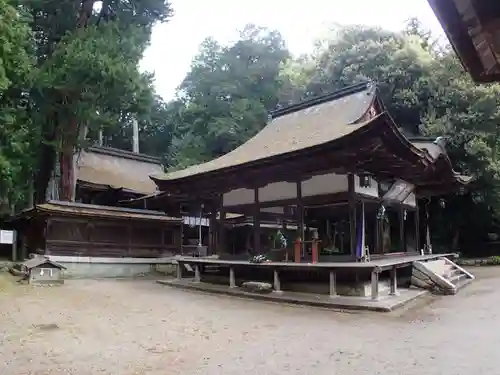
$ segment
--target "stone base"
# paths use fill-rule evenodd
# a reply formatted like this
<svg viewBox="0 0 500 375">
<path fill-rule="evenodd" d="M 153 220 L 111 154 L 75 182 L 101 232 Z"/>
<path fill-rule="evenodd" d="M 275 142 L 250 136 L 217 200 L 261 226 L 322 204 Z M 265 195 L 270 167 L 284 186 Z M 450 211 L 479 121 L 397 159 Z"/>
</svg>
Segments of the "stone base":
<svg viewBox="0 0 500 375">
<path fill-rule="evenodd" d="M 172 258 L 115 258 L 85 257 L 47 256 L 50 259 L 62 265 L 67 268 L 64 272 L 64 278 L 126 278 L 144 276 L 156 272 L 157 265 L 163 265 L 172 263 Z"/>
<path fill-rule="evenodd" d="M 357 283 L 337 283 L 336 288 L 337 294 L 341 296 L 360 297 L 371 297 L 371 281 L 361 281 Z M 325 283 L 287 283 L 282 285 L 282 290 L 303 293 L 308 293 L 329 294 L 329 284 Z M 381 280 L 379 283 L 379 295 L 388 295 L 390 291 L 390 282 L 387 280 Z"/>
<path fill-rule="evenodd" d="M 400 289 L 400 295 L 396 296 L 381 296 L 379 300 L 375 301 L 368 297 L 357 297 L 333 296 L 310 293 L 301 293 L 285 291 L 280 293 L 251 293 L 242 288 L 230 288 L 226 285 L 209 284 L 204 282 L 194 283 L 192 279 L 187 279 L 175 280 L 159 280 L 158 283 L 172 287 L 183 289 L 217 294 L 221 294 L 252 299 L 293 304 L 345 310 L 367 310 L 384 312 L 388 312 L 400 307 L 428 293 L 426 290 L 414 289 Z"/>
</svg>

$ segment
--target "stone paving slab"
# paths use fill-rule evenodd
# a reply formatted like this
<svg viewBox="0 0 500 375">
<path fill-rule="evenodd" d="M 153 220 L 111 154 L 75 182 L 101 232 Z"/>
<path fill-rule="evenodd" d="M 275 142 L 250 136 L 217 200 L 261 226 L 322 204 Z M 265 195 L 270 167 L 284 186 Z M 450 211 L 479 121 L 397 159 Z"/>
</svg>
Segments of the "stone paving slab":
<svg viewBox="0 0 500 375">
<path fill-rule="evenodd" d="M 389 312 L 410 302 L 419 297 L 429 293 L 428 291 L 419 289 L 410 289 L 402 288 L 398 289 L 399 295 L 395 296 L 381 296 L 378 301 L 374 301 L 369 297 L 356 297 L 320 295 L 321 294 L 291 292 L 285 291 L 279 293 L 273 292 L 265 294 L 248 292 L 241 288 L 231 288 L 223 285 L 200 282 L 195 282 L 191 279 L 176 280 L 158 280 L 157 283 L 168 286 L 188 290 L 192 290 L 209 293 L 222 294 L 239 297 L 283 303 L 320 307 L 333 309 L 350 310 L 365 310 L 383 312 Z"/>
</svg>

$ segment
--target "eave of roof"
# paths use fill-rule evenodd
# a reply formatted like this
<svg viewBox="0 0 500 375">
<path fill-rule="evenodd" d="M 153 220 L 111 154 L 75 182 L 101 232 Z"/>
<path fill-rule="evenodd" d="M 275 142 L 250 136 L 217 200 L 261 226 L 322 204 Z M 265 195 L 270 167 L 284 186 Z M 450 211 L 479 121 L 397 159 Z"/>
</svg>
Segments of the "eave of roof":
<svg viewBox="0 0 500 375">
<path fill-rule="evenodd" d="M 54 215 L 89 217 L 97 217 L 113 219 L 132 220 L 141 220 L 165 222 L 176 223 L 182 223 L 182 219 L 168 216 L 162 212 L 138 209 L 134 209 L 118 207 L 93 205 L 70 202 L 56 201 L 49 201 L 49 202 L 37 205 L 30 209 L 24 211 L 15 216 L 11 221 L 19 219 L 33 217 L 39 214 Z"/>
<path fill-rule="evenodd" d="M 428 0 L 430 5 L 443 28 L 452 46 L 465 68 L 476 82 L 481 83 L 497 82 L 500 81 L 500 50 L 495 52 L 495 48 L 491 42 L 494 34 L 498 34 L 500 30 L 500 17 L 496 20 L 496 24 L 494 28 L 490 28 L 486 31 L 480 21 L 472 3 L 468 0 L 459 8 L 455 0 Z M 489 60 L 494 65 L 488 68 L 484 63 Z"/>
</svg>

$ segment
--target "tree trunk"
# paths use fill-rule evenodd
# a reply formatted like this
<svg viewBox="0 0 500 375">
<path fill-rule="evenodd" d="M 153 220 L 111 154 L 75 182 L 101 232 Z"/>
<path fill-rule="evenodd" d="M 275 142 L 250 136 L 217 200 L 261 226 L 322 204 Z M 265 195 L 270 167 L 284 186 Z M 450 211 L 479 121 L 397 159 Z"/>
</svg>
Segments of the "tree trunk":
<svg viewBox="0 0 500 375">
<path fill-rule="evenodd" d="M 35 204 L 40 204 L 45 202 L 47 189 L 52 175 L 57 157 L 56 150 L 53 144 L 55 142 L 56 134 L 58 128 L 57 121 L 51 125 L 54 129 L 44 134 L 44 141 L 40 146 L 37 170 L 34 180 L 34 195 L 33 199 Z"/>
<path fill-rule="evenodd" d="M 75 197 L 74 158 L 74 144 L 73 139 L 77 139 L 76 135 L 78 130 L 76 119 L 72 118 L 70 121 L 62 136 L 61 145 L 61 151 L 59 155 L 60 171 L 60 190 L 59 199 L 63 201 L 74 201 Z"/>
</svg>

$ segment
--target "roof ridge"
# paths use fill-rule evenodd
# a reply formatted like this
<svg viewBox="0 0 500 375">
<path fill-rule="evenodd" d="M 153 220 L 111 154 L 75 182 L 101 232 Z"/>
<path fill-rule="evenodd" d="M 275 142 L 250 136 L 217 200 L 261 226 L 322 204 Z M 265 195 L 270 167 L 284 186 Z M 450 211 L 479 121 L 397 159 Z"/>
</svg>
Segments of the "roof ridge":
<svg viewBox="0 0 500 375">
<path fill-rule="evenodd" d="M 102 205 L 87 204 L 83 203 L 63 201 L 54 200 L 50 200 L 37 206 L 43 209 L 43 205 L 45 204 L 62 207 L 78 208 L 94 210 L 105 210 L 113 212 L 131 213 L 144 214 L 149 214 L 155 216 L 168 216 L 165 212 L 150 210 L 130 208 L 128 207 L 121 207 Z"/>
<path fill-rule="evenodd" d="M 374 86 L 373 82 L 368 80 L 360 83 L 344 87 L 336 91 L 318 96 L 281 108 L 269 112 L 271 119 L 273 119 L 298 111 L 317 105 L 327 102 L 339 99 L 343 97 L 351 95 L 368 89 L 372 86 Z"/>
<path fill-rule="evenodd" d="M 128 159 L 158 164 L 161 165 L 161 158 L 145 154 L 137 153 L 128 150 L 124 150 L 116 148 L 104 146 L 90 146 L 83 151 L 92 152 L 113 156 L 122 157 Z"/>
</svg>

